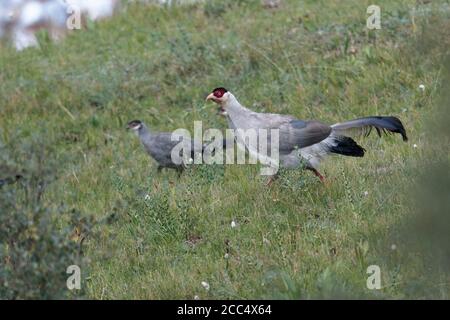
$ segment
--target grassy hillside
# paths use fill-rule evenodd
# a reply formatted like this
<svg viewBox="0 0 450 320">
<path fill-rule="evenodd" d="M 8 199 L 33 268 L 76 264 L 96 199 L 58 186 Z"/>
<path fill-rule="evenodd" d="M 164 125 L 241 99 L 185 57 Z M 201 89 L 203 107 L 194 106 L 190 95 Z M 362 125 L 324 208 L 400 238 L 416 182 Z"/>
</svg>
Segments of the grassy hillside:
<svg viewBox="0 0 450 320">
<path fill-rule="evenodd" d="M 41 48 L 17 53 L 4 43 L 0 49 L 0 158 L 5 168 L 22 172 L 24 179 L 38 195 L 36 205 L 51 213 L 49 232 L 71 234 L 69 241 L 81 246 L 83 297 L 104 299 L 221 298 L 330 298 L 337 297 L 392 298 L 449 298 L 450 276 L 440 267 L 430 278 L 426 254 L 407 245 L 400 231 L 415 208 L 410 195 L 427 158 L 427 120 L 439 107 L 439 94 L 445 71 L 442 60 L 448 47 L 449 3 L 443 0 L 421 5 L 413 1 L 380 1 L 382 30 L 366 30 L 366 10 L 371 1 L 285 1 L 279 9 L 267 10 L 258 1 L 211 1 L 206 4 L 167 8 L 131 5 L 111 20 L 90 25 L 88 30 L 75 32 L 60 43 L 53 45 L 45 34 L 40 34 Z M 193 121 L 202 119 L 204 128 L 227 128 L 226 120 L 216 114 L 216 106 L 203 102 L 206 95 L 216 86 L 228 87 L 244 105 L 256 111 L 292 114 L 301 119 L 319 119 L 329 124 L 366 115 L 394 115 L 402 118 L 411 140 L 404 144 L 399 136 L 358 138 L 368 152 L 363 159 L 332 157 L 321 169 L 330 181 L 325 187 L 308 171 L 282 171 L 281 178 L 268 189 L 256 166 L 204 166 L 190 169 L 179 178 L 173 171 L 156 172 L 156 164 L 144 153 L 136 137 L 124 129 L 128 120 L 142 119 L 154 130 L 171 131 L 178 128 L 193 129 Z M 367 290 L 367 267 L 371 265 L 381 266 L 382 290 Z M 2 238 L 3 275 L 16 276 L 8 263 L 13 244 Z M 40 239 L 33 211 L 27 206 L 29 222 L 21 236 Z M 448 140 L 438 140 L 435 156 L 448 160 Z M 32 248 L 38 267 L 44 265 L 48 247 Z M 12 204 L 0 214 L 6 216 L 23 207 Z M 48 272 L 65 275 L 65 269 L 54 270 L 46 265 Z M 20 184 L 3 187 L 12 193 Z M 201 285 L 202 280 L 211 285 L 208 291 Z"/>
</svg>

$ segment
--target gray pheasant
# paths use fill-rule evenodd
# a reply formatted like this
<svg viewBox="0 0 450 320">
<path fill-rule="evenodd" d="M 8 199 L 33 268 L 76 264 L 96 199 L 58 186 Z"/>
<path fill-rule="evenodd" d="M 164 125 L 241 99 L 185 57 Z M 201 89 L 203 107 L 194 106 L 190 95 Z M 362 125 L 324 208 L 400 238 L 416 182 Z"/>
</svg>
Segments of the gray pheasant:
<svg viewBox="0 0 450 320">
<path fill-rule="evenodd" d="M 368 135 L 374 128 L 380 137 L 382 132 L 389 133 L 400 133 L 404 141 L 408 139 L 403 125 L 398 118 L 390 116 L 372 116 L 335 124 L 330 126 L 317 121 L 303 121 L 289 115 L 258 113 L 250 110 L 241 105 L 232 93 L 221 87 L 214 89 L 207 99 L 219 104 L 221 110 L 227 117 L 230 128 L 247 130 L 252 129 L 279 129 L 279 159 L 282 167 L 294 169 L 302 166 L 311 171 L 324 182 L 324 178 L 318 171 L 320 162 L 330 154 L 337 154 L 356 157 L 364 157 L 365 150 L 354 141 L 349 135 L 356 133 Z M 270 179 L 269 184 L 274 180 Z"/>
<path fill-rule="evenodd" d="M 180 174 L 186 166 L 186 162 L 175 163 L 172 158 L 172 149 L 179 144 L 180 140 L 176 141 L 172 141 L 172 132 L 151 132 L 141 120 L 133 120 L 128 123 L 128 128 L 134 131 L 138 136 L 147 153 L 158 163 L 158 173 L 164 168 L 176 169 Z M 191 144 L 191 153 L 188 155 L 190 159 L 195 159 L 196 154 L 202 154 L 204 147 L 201 143 L 194 143 L 194 140 L 186 137 L 184 141 Z"/>
</svg>

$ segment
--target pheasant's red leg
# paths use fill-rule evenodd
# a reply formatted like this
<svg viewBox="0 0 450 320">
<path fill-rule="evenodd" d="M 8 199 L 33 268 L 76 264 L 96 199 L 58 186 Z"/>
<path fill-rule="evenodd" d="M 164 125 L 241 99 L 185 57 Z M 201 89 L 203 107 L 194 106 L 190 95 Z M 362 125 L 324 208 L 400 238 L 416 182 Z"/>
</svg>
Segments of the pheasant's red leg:
<svg viewBox="0 0 450 320">
<path fill-rule="evenodd" d="M 312 170 L 314 174 L 320 179 L 322 183 L 325 183 L 326 181 L 324 177 L 324 176 L 321 175 L 319 171 L 315 169 L 311 169 L 311 172 Z"/>
</svg>

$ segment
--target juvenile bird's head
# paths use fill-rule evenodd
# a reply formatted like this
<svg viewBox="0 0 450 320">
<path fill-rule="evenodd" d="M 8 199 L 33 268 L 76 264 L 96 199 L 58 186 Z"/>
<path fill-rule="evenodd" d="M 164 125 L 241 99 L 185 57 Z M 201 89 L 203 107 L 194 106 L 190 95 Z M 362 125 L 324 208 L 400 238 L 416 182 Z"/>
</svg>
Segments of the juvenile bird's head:
<svg viewBox="0 0 450 320">
<path fill-rule="evenodd" d="M 143 126 L 143 125 L 142 121 L 138 120 L 132 120 L 134 121 L 130 121 L 127 126 L 127 129 L 130 129 L 138 133 L 138 132 Z"/>
<path fill-rule="evenodd" d="M 219 112 L 223 115 L 227 115 L 226 111 L 225 106 L 226 108 L 226 103 L 228 102 L 231 95 L 231 93 L 226 89 L 222 87 L 217 87 L 219 88 L 216 88 L 207 96 L 206 101 L 207 101 L 211 100 L 219 105 Z"/>
</svg>

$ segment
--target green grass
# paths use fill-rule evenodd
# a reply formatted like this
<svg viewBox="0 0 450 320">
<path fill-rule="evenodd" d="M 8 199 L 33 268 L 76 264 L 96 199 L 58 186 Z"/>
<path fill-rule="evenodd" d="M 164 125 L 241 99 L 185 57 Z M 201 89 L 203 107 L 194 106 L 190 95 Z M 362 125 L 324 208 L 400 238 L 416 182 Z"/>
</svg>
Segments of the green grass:
<svg viewBox="0 0 450 320">
<path fill-rule="evenodd" d="M 0 49 L 0 141 L 12 155 L 39 136 L 44 146 L 51 146 L 49 157 L 57 177 L 46 190 L 43 201 L 51 207 L 61 204 L 100 221 L 82 244 L 88 261 L 82 267 L 84 288 L 87 298 L 112 299 L 219 298 L 323 298 L 346 297 L 375 298 L 449 298 L 450 277 L 441 270 L 436 278 L 420 281 L 427 270 L 420 253 L 409 256 L 410 250 L 400 237 L 395 238 L 396 251 L 391 249 L 392 237 L 412 210 L 407 196 L 413 187 L 428 139 L 424 131 L 425 119 L 437 109 L 437 99 L 442 78 L 442 50 L 422 47 L 424 34 L 432 26 L 441 26 L 438 31 L 448 30 L 448 2 L 435 1 L 427 5 L 416 5 L 416 1 L 377 1 L 382 10 L 382 30 L 368 31 L 365 27 L 368 1 L 284 1 L 283 7 L 268 11 L 255 1 L 213 1 L 209 4 L 169 8 L 130 6 L 113 19 L 90 26 L 89 30 L 75 32 L 60 43 L 54 45 L 41 36 L 41 48 L 17 53 L 5 44 Z M 370 115 L 396 115 L 402 119 L 411 139 L 404 144 L 398 136 L 361 138 L 357 140 L 369 151 L 363 159 L 333 157 L 324 163 L 323 170 L 330 182 L 326 187 L 308 172 L 283 170 L 280 179 L 270 188 L 266 187 L 257 166 L 204 166 L 188 170 L 179 178 L 172 170 L 157 174 L 155 164 L 143 151 L 136 137 L 125 130 L 125 122 L 138 118 L 155 130 L 193 129 L 194 120 L 202 120 L 205 128 L 227 128 L 226 120 L 216 115 L 216 107 L 204 102 L 205 96 L 216 86 L 228 87 L 244 105 L 256 111 L 291 114 L 301 119 L 317 119 L 329 123 Z M 373 263 L 381 266 L 383 290 L 366 289 L 366 268 Z M 67 219 L 55 217 L 59 229 L 67 226 Z M 27 169 L 27 157 L 22 155 L 20 166 Z M 211 284 L 208 292 L 200 285 L 203 280 Z M 431 33 L 436 43 L 442 42 L 436 33 Z M 419 83 L 426 86 L 424 94 L 418 90 Z M 233 219 L 238 226 L 231 229 Z"/>
</svg>

